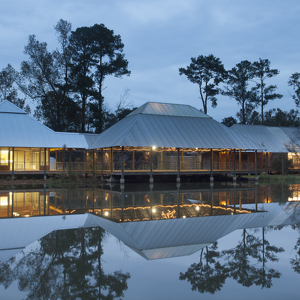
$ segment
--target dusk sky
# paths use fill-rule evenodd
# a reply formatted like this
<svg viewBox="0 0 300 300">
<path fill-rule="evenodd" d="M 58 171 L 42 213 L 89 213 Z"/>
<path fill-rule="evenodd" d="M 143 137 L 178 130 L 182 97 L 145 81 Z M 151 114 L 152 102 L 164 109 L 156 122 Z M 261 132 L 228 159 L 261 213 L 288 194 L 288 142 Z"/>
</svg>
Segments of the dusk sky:
<svg viewBox="0 0 300 300">
<path fill-rule="evenodd" d="M 30 35 L 34 33 L 39 41 L 48 43 L 48 50 L 53 50 L 58 46 L 54 29 L 54 25 L 61 19 L 66 20 L 72 24 L 72 29 L 101 23 L 121 36 L 124 47 L 125 58 L 129 61 L 130 77 L 119 78 L 107 77 L 104 83 L 107 87 L 104 91 L 105 102 L 113 111 L 126 87 L 130 90 L 127 102 L 137 107 L 149 101 L 183 104 L 190 104 L 198 109 L 202 108 L 198 87 L 190 82 L 184 75 L 180 76 L 177 68 L 189 66 L 191 57 L 213 54 L 222 61 L 226 69 L 230 69 L 243 60 L 255 61 L 260 58 L 271 60 L 271 68 L 279 69 L 280 75 L 268 80 L 267 84 L 276 84 L 278 88 L 277 92 L 283 94 L 283 98 L 269 103 L 266 109 L 278 107 L 286 111 L 296 107 L 290 94 L 294 92 L 287 84 L 289 76 L 295 72 L 300 72 L 299 46 L 300 0 L 266 0 L 262 1 L 230 0 L 153 0 L 149 1 L 137 0 L 51 0 L 12 0 L 2 2 L 0 13 L 0 71 L 9 63 L 18 71 L 22 61 L 28 58 L 22 53 Z M 226 117 L 235 116 L 240 108 L 234 99 L 219 96 L 218 106 L 214 109 L 209 105 L 207 114 L 219 121 Z"/>
</svg>

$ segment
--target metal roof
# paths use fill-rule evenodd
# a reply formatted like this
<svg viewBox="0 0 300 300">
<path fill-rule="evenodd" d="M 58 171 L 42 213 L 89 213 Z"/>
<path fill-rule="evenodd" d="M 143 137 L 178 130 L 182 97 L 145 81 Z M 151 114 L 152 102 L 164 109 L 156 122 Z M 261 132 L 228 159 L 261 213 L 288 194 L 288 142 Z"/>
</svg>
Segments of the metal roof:
<svg viewBox="0 0 300 300">
<path fill-rule="evenodd" d="M 90 147 L 90 149 L 102 148 L 119 146 L 146 147 L 150 147 L 154 146 L 159 147 L 192 148 L 215 149 L 262 149 L 263 147 L 255 142 L 255 138 L 252 140 L 239 134 L 222 124 L 209 117 L 202 117 L 203 114 L 187 105 L 161 104 L 154 114 L 149 111 L 155 106 L 151 103 L 137 109 L 137 110 L 102 133 L 99 136 Z M 183 111 L 186 106 L 187 111 L 197 111 L 200 115 L 196 117 L 196 113 L 192 117 L 187 113 L 170 114 L 170 113 L 163 114 L 163 111 Z M 164 109 L 159 109 L 161 105 Z M 145 113 L 146 108 L 148 112 Z"/>
<path fill-rule="evenodd" d="M 247 214 L 227 215 L 187 218 L 133 222 L 116 223 L 91 214 L 93 221 L 139 254 L 147 259 L 153 259 L 170 257 L 188 255 L 223 237 L 237 229 L 250 228 L 257 228 L 269 226 L 286 225 L 297 224 L 300 220 L 299 212 L 300 206 L 298 202 L 289 202 L 285 204 L 276 203 L 258 204 L 258 208 L 259 212 Z M 243 208 L 255 209 L 255 203 L 248 205 L 243 205 Z"/>
<path fill-rule="evenodd" d="M 6 100 L 5 100 L 1 102 L 0 103 L 0 113 L 13 113 L 26 114 L 26 112 L 25 112 L 21 109 L 14 105 L 10 102 Z"/>
<path fill-rule="evenodd" d="M 55 132 L 46 126 L 42 124 L 28 115 L 22 110 L 10 102 L 6 100 L 0 103 L 0 147 L 26 147 L 49 148 L 62 148 L 64 144 L 68 148 L 83 148 L 87 149 L 88 147 L 96 137 L 96 135 L 83 134 L 75 133 Z"/>
<path fill-rule="evenodd" d="M 134 222 L 118 223 L 88 213 L 84 214 L 48 216 L 40 216 L 25 218 L 10 218 L 0 219 L 0 260 L 4 261 L 22 250 L 33 242 L 39 239 L 55 230 L 72 229 L 83 227 L 94 227 L 99 226 L 120 240 L 132 249 L 147 259 L 154 259 L 185 255 L 188 255 L 215 241 L 224 236 L 237 229 L 248 228 L 257 228 L 269 226 L 288 225 L 296 224 L 300 222 L 300 202 L 288 202 L 284 204 L 278 203 L 258 204 L 258 213 L 232 215 L 226 215 L 175 219 Z M 243 205 L 243 208 L 255 209 L 255 204 Z"/>
<path fill-rule="evenodd" d="M 129 116 L 140 114 L 162 115 L 167 116 L 193 117 L 210 118 L 212 118 L 193 107 L 189 105 L 176 104 L 160 103 L 152 102 L 148 102 L 143 105 L 128 115 Z"/>
<path fill-rule="evenodd" d="M 248 139 L 255 141 L 259 144 L 261 148 L 265 149 L 266 152 L 281 153 L 287 153 L 288 151 L 285 147 L 280 141 L 273 133 L 275 131 L 269 130 L 267 126 L 261 125 L 248 125 L 236 124 L 232 126 L 231 125 L 230 129 L 242 135 Z"/>
<path fill-rule="evenodd" d="M 281 141 L 290 151 L 295 152 L 293 151 L 299 152 L 300 142 L 300 130 L 297 126 L 297 128 L 293 127 L 279 127 L 282 132 L 283 132 L 285 136 L 281 140 Z M 270 129 L 271 127 L 267 128 Z"/>
</svg>

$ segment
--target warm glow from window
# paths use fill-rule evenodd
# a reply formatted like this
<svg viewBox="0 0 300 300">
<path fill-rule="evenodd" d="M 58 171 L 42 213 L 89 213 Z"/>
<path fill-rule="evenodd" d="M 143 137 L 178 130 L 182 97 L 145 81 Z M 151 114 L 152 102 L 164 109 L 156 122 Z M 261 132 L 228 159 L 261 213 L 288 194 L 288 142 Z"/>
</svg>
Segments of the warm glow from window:
<svg viewBox="0 0 300 300">
<path fill-rule="evenodd" d="M 152 150 L 156 150 L 156 146 L 152 146 Z"/>
<path fill-rule="evenodd" d="M 8 204 L 8 197 L 0 197 L 0 206 L 7 206 Z"/>
<path fill-rule="evenodd" d="M 155 207 L 154 209 L 153 207 L 152 212 L 155 213 L 156 211 Z"/>
<path fill-rule="evenodd" d="M 0 165 L 8 165 L 9 161 L 8 162 L 9 151 L 7 150 L 1 150 L 0 153 Z"/>
</svg>

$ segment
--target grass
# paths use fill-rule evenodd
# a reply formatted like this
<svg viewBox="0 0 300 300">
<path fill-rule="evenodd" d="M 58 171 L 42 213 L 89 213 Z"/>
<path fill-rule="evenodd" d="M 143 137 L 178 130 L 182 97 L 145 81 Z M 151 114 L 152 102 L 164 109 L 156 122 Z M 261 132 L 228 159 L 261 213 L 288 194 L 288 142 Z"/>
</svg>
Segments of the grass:
<svg viewBox="0 0 300 300">
<path fill-rule="evenodd" d="M 292 183 L 300 183 L 300 176 L 298 175 L 294 175 L 290 174 L 286 175 L 274 175 L 260 174 L 258 177 L 259 181 L 265 181 L 269 182 L 274 183 L 282 182 L 291 184 Z"/>
</svg>

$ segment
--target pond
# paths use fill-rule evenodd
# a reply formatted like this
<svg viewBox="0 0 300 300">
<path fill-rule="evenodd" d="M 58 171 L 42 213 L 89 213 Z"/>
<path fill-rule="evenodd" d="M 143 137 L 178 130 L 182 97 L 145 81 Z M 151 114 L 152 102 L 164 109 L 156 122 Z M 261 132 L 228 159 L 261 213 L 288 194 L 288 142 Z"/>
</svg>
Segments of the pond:
<svg viewBox="0 0 300 300">
<path fill-rule="evenodd" d="M 287 295 L 291 299 L 298 299 L 299 295 L 297 284 L 300 277 L 300 186 L 279 184 L 261 185 L 246 182 L 235 184 L 227 182 L 211 184 L 195 184 L 115 185 L 104 185 L 91 188 L 17 190 L 0 190 L 0 299 L 189 299 L 253 299 L 254 297 L 280 299 Z"/>
</svg>

